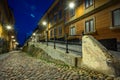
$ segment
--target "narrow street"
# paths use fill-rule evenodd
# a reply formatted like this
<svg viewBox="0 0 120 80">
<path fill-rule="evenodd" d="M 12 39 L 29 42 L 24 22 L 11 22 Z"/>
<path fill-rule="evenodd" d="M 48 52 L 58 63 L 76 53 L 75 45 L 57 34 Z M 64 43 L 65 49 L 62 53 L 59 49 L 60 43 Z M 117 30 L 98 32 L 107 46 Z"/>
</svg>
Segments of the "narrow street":
<svg viewBox="0 0 120 80">
<path fill-rule="evenodd" d="M 98 74 L 98 73 L 92 71 L 88 71 L 80 69 L 71 68 L 67 66 L 56 65 L 56 64 L 48 62 L 38 59 L 31 57 L 24 53 L 20 51 L 12 51 L 12 52 L 5 54 L 0 55 L 0 80 L 99 80 L 97 79 L 102 80 L 113 80 L 113 78 L 112 77 L 108 77 L 102 74 Z"/>
</svg>

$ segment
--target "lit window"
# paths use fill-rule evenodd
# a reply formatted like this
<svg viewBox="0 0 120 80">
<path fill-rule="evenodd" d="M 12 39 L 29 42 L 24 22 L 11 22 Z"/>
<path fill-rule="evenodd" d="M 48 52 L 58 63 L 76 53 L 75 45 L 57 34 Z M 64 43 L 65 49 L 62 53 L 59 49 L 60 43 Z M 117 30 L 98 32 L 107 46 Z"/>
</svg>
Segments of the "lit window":
<svg viewBox="0 0 120 80">
<path fill-rule="evenodd" d="M 93 0 L 85 0 L 85 8 L 87 8 L 93 5 Z"/>
<path fill-rule="evenodd" d="M 75 35 L 76 33 L 75 26 L 71 27 L 70 28 L 70 35 Z"/>
<path fill-rule="evenodd" d="M 116 9 L 118 10 L 114 10 L 112 13 L 113 23 L 112 23 L 114 27 L 120 27 L 120 9 Z"/>
<path fill-rule="evenodd" d="M 59 37 L 60 36 L 62 35 L 62 27 L 59 27 L 58 30 Z"/>
<path fill-rule="evenodd" d="M 94 29 L 94 21 L 95 20 L 91 19 L 85 22 L 85 33 L 88 33 L 96 31 Z"/>
</svg>

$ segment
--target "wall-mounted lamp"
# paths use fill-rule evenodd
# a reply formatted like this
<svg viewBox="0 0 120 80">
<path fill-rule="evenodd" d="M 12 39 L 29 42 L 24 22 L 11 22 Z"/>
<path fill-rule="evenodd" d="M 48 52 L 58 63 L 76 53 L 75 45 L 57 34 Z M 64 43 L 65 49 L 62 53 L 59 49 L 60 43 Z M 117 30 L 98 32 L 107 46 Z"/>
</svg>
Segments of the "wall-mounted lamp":
<svg viewBox="0 0 120 80">
<path fill-rule="evenodd" d="M 14 44 L 18 45 L 20 43 L 17 42 Z"/>
<path fill-rule="evenodd" d="M 69 4 L 69 8 L 72 9 L 75 7 L 75 3 L 74 2 L 70 2 Z"/>
<path fill-rule="evenodd" d="M 16 37 L 12 36 L 11 36 L 12 39 Z"/>
<path fill-rule="evenodd" d="M 6 26 L 7 30 L 9 30 L 13 28 L 9 25 Z"/>
<path fill-rule="evenodd" d="M 13 39 L 14 42 L 17 40 Z"/>
<path fill-rule="evenodd" d="M 37 33 L 33 33 L 33 36 L 37 35 L 35 34 Z"/>
<path fill-rule="evenodd" d="M 44 21 L 42 23 L 44 26 L 48 24 L 46 23 L 48 22 Z"/>
</svg>

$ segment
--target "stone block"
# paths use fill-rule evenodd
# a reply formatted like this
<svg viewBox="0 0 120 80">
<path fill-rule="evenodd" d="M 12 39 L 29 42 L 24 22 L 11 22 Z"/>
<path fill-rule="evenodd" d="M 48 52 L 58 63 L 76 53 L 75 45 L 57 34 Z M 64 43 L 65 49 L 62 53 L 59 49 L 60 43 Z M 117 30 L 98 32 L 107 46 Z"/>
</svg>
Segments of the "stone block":
<svg viewBox="0 0 120 80">
<path fill-rule="evenodd" d="M 83 54 L 82 59 L 82 63 L 81 65 L 93 70 L 100 72 L 101 72 L 110 76 L 115 76 L 119 73 L 116 72 L 115 64 L 114 60 L 115 61 L 112 54 L 102 45 L 94 38 L 93 37 L 89 35 L 85 35 L 82 39 L 82 52 Z"/>
</svg>

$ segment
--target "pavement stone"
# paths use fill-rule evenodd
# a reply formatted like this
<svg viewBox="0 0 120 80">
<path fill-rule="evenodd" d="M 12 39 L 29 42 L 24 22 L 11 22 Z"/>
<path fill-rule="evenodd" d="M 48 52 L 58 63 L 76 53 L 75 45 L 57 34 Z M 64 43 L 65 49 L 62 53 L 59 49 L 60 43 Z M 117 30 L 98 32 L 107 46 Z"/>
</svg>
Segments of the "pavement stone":
<svg viewBox="0 0 120 80">
<path fill-rule="evenodd" d="M 114 78 L 107 76 L 103 74 L 97 73 L 89 70 L 81 69 L 72 68 L 67 66 L 67 67 L 65 66 L 57 65 L 53 63 L 49 63 L 42 60 L 31 57 L 26 54 L 26 53 L 18 51 L 13 51 L 15 52 L 11 52 L 7 54 L 1 55 L 0 56 L 0 80 L 110 80 L 112 79 L 119 80 L 119 78 Z"/>
</svg>

